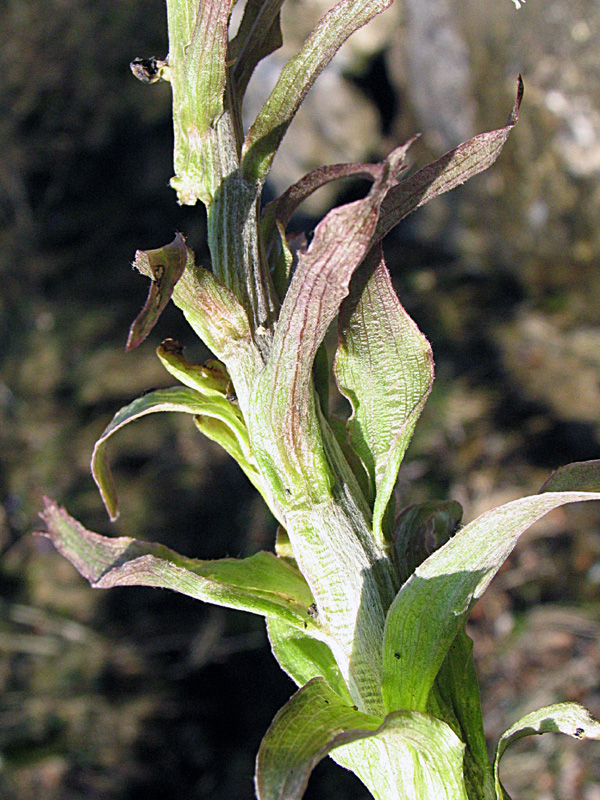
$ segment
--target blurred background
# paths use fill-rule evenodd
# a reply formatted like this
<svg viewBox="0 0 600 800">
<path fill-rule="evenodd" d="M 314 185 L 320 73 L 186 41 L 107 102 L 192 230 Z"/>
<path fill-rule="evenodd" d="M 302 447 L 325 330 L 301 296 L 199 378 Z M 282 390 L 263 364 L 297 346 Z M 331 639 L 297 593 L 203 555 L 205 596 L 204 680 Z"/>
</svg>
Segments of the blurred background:
<svg viewBox="0 0 600 800">
<path fill-rule="evenodd" d="M 160 541 L 187 555 L 205 558 L 245 555 L 272 546 L 275 525 L 237 466 L 178 415 L 153 415 L 118 434 L 111 450 L 122 506 L 120 522 L 110 526 L 88 471 L 93 443 L 116 410 L 147 389 L 171 384 L 153 350 L 168 335 L 187 345 L 189 360 L 208 357 L 175 308 L 169 308 L 141 350 L 124 353 L 127 328 L 145 300 L 147 282 L 129 268 L 136 248 L 160 247 L 180 229 L 202 258 L 206 258 L 202 210 L 178 207 L 170 188 L 172 145 L 169 86 L 142 86 L 127 66 L 134 57 L 167 54 L 164 3 L 153 0 L 5 0 L 0 7 L 0 773 L 0 796 L 9 800 L 251 799 L 255 752 L 272 717 L 294 689 L 271 657 L 261 619 L 209 607 L 172 593 L 139 588 L 94 592 L 35 530 L 43 493 L 55 498 L 93 530 Z M 531 0 L 517 12 L 510 0 L 403 0 L 351 39 L 312 90 L 277 159 L 269 192 L 279 192 L 311 168 L 327 162 L 378 159 L 417 130 L 424 134 L 411 155 L 416 167 L 475 133 L 504 125 L 521 71 L 526 85 L 521 118 L 494 168 L 408 218 L 387 243 L 388 261 L 399 296 L 433 344 L 438 380 L 399 478 L 399 504 L 452 496 L 465 505 L 465 521 L 496 505 L 537 490 L 553 468 L 570 461 L 600 458 L 600 13 L 596 0 Z M 547 703 L 576 699 L 600 717 L 600 506 L 588 504 L 555 511 L 527 533 L 474 612 L 471 622 L 490 743 L 521 714 Z M 600 745 L 547 735 L 512 747 L 504 758 L 503 779 L 515 800 L 600 800 Z M 251 120 L 284 63 L 331 2 L 290 0 L 284 5 L 285 48 L 259 67 L 245 106 Z M 368 800 L 361 783 L 328 761 L 317 767 L 306 794 L 308 800 Z M 345 185 L 316 194 L 295 224 L 309 230 L 333 203 L 353 198 L 361 187 Z"/>
</svg>

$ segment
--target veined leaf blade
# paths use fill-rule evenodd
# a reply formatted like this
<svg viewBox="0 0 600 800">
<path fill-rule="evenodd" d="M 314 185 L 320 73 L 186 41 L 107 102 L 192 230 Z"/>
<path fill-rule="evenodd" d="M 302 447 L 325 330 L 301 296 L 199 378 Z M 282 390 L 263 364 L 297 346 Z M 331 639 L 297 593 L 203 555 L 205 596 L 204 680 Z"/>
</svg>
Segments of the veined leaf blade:
<svg viewBox="0 0 600 800">
<path fill-rule="evenodd" d="M 321 678 L 315 678 L 300 689 L 278 713 L 263 740 L 257 759 L 256 785 L 259 800 L 298 800 L 302 795 L 313 767 L 329 752 L 341 764 L 356 773 L 377 800 L 421 800 L 426 797 L 435 797 L 441 800 L 467 800 L 462 775 L 463 745 L 445 723 L 423 714 L 412 712 L 396 712 L 383 719 L 362 713 L 345 702 Z"/>
<path fill-rule="evenodd" d="M 389 194 L 382 206 L 381 213 L 373 243 L 378 242 L 407 215 L 437 196 L 453 189 L 491 166 L 497 159 L 512 129 L 518 120 L 518 114 L 523 94 L 523 82 L 519 75 L 516 99 L 507 123 L 504 127 L 478 135 L 456 147 L 400 183 Z"/>
<path fill-rule="evenodd" d="M 106 454 L 106 444 L 109 438 L 122 427 L 148 414 L 160 412 L 178 412 L 217 418 L 229 427 L 238 443 L 246 461 L 251 465 L 252 459 L 245 425 L 239 410 L 223 397 L 205 397 L 196 390 L 183 386 L 157 390 L 143 395 L 118 411 L 97 441 L 94 447 L 91 465 L 92 473 L 110 517 L 114 521 L 118 516 L 118 505 L 116 489 Z"/>
<path fill-rule="evenodd" d="M 350 401 L 353 412 L 347 424 L 350 445 L 361 458 L 370 476 L 374 501 L 373 518 L 373 533 L 380 541 L 384 540 L 384 519 L 397 477 L 400 464 L 433 383 L 433 357 L 430 345 L 398 300 L 385 265 L 381 248 L 376 246 L 353 278 L 349 295 L 341 306 L 338 322 L 339 343 L 334 366 L 334 373 L 340 390 Z"/>
<path fill-rule="evenodd" d="M 548 512 L 567 503 L 600 499 L 600 492 L 547 492 L 523 498 L 487 512 L 466 526 L 421 564 L 401 589 L 389 610 L 386 622 L 383 652 L 383 674 L 382 689 L 386 710 L 403 709 L 425 710 L 431 688 L 453 640 L 466 621 L 469 612 L 512 550 L 523 532 Z"/>
<path fill-rule="evenodd" d="M 316 626 L 307 611 L 313 601 L 312 595 L 300 572 L 285 561 L 271 553 L 261 552 L 245 559 L 222 559 L 214 561 L 202 561 L 181 556 L 166 547 L 125 537 L 107 537 L 87 530 L 54 502 L 46 499 L 42 517 L 48 528 L 47 535 L 56 547 L 95 588 L 139 585 L 167 588 L 210 603 L 243 610 L 266 616 L 274 615 L 297 627 Z"/>
</svg>

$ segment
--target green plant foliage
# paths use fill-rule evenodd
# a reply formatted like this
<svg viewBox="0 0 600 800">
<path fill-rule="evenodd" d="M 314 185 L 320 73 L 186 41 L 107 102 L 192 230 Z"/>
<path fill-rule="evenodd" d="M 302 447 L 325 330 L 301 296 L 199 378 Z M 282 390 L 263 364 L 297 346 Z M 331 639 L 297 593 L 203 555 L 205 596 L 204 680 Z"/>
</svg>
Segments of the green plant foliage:
<svg viewBox="0 0 600 800">
<path fill-rule="evenodd" d="M 169 79 L 173 93 L 175 187 L 180 203 L 206 205 L 211 269 L 198 266 L 181 233 L 166 247 L 136 253 L 135 266 L 152 281 L 147 302 L 130 330 L 128 348 L 140 345 L 171 298 L 215 357 L 203 365 L 189 364 L 180 345 L 168 339 L 156 351 L 166 370 L 183 385 L 150 392 L 118 411 L 95 445 L 91 469 L 112 520 L 118 513 L 116 492 L 106 457 L 106 443 L 121 427 L 151 412 L 173 411 L 191 414 L 198 429 L 234 457 L 280 523 L 275 553 L 260 552 L 248 558 L 202 561 L 181 556 L 160 545 L 91 533 L 51 500 L 42 515 L 53 543 L 95 587 L 146 585 L 167 588 L 216 604 L 264 615 L 274 656 L 300 688 L 272 722 L 258 753 L 256 787 L 260 800 L 300 799 L 314 766 L 327 754 L 359 776 L 376 800 L 507 800 L 497 771 L 504 748 L 522 735 L 555 731 L 597 739 L 599 726 L 576 704 L 553 706 L 523 718 L 500 739 L 494 767 L 488 760 L 471 642 L 464 629 L 470 611 L 527 528 L 545 514 L 566 503 L 600 499 L 600 463 L 588 462 L 559 469 L 537 494 L 492 510 L 460 529 L 461 508 L 455 501 L 425 503 L 405 509 L 394 521 L 393 490 L 401 464 L 434 379 L 431 347 L 396 297 L 381 251 L 381 238 L 408 213 L 492 165 L 517 121 L 523 89 L 521 80 L 507 125 L 474 137 L 406 178 L 404 171 L 410 140 L 379 164 L 333 165 L 312 172 L 259 212 L 260 193 L 281 140 L 310 87 L 350 34 L 389 6 L 391 0 L 340 0 L 322 19 L 287 66 L 246 134 L 241 127 L 241 104 L 249 80 L 259 61 L 281 45 L 280 0 L 247 0 L 237 34 L 229 41 L 229 1 L 168 0 L 169 56 L 164 62 L 133 64 L 141 79 Z M 364 175 L 373 182 L 365 197 L 330 211 L 318 225 L 311 240 L 286 238 L 286 225 L 297 206 L 321 185 L 349 175 Z M 329 381 L 335 381 L 352 406 L 348 419 L 335 418 L 328 405 Z M 338 348 L 331 366 L 323 348 L 324 334 L 337 318 Z"/>
</svg>

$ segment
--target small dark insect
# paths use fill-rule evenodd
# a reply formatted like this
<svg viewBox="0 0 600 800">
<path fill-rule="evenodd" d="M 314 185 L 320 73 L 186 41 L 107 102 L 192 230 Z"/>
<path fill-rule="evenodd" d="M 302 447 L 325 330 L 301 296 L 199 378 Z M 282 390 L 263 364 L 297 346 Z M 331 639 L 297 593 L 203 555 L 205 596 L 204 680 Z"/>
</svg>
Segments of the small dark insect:
<svg viewBox="0 0 600 800">
<path fill-rule="evenodd" d="M 308 615 L 313 619 L 315 620 L 318 615 L 318 611 L 316 603 L 312 603 L 309 607 L 307 611 Z"/>
<path fill-rule="evenodd" d="M 146 84 L 151 84 L 165 78 L 165 74 L 167 67 L 166 62 L 157 59 L 153 56 L 148 58 L 135 58 L 130 64 L 130 68 L 133 74 L 137 79 Z"/>
<path fill-rule="evenodd" d="M 583 728 L 579 727 L 577 728 L 576 728 L 574 732 L 574 736 L 577 738 L 582 738 L 585 732 Z"/>
<path fill-rule="evenodd" d="M 400 659 L 400 654 L 399 652 L 395 652 L 394 654 L 394 658 L 398 660 Z"/>
</svg>

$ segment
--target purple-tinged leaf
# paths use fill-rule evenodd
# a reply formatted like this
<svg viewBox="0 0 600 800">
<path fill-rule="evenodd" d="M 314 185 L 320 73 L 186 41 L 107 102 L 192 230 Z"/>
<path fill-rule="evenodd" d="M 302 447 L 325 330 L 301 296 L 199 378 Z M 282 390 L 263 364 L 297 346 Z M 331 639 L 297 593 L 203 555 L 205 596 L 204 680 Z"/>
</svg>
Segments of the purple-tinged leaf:
<svg viewBox="0 0 600 800">
<path fill-rule="evenodd" d="M 403 181 L 389 193 L 382 205 L 380 217 L 374 239 L 374 243 L 379 241 L 408 214 L 437 196 L 453 189 L 491 166 L 497 159 L 512 129 L 518 120 L 518 114 L 523 94 L 523 82 L 519 75 L 516 99 L 507 123 L 503 128 L 481 134 L 456 147 Z"/>
<path fill-rule="evenodd" d="M 351 277 L 364 258 L 377 223 L 380 206 L 386 194 L 395 183 L 397 174 L 406 153 L 406 146 L 397 149 L 387 158 L 381 178 L 376 181 L 367 197 L 333 210 L 318 225 L 309 249 L 299 254 L 298 264 L 282 306 L 274 338 L 270 360 L 258 380 L 252 401 L 256 430 L 252 437 L 254 442 L 262 440 L 269 471 L 274 467 L 277 474 L 297 475 L 299 483 L 294 493 L 307 498 L 329 496 L 331 478 L 324 453 L 314 403 L 312 372 L 316 352 L 348 291 Z M 290 502 L 283 494 L 282 502 Z"/>
<path fill-rule="evenodd" d="M 256 379 L 246 419 L 256 461 L 281 509 L 294 552 L 338 647 L 337 660 L 350 666 L 346 678 L 354 698 L 370 710 L 382 708 L 379 686 L 380 646 L 385 611 L 396 591 L 390 565 L 380 544 L 374 540 L 370 528 L 370 510 L 357 480 L 317 402 L 312 378 L 315 355 L 348 290 L 351 276 L 364 258 L 376 224 L 379 206 L 389 187 L 393 185 L 406 150 L 402 147 L 389 156 L 382 175 L 366 198 L 331 211 L 317 227 L 310 247 L 302 254 L 285 298 L 273 340 L 271 355 L 263 372 Z M 358 630 L 357 616 L 363 621 Z"/>
<path fill-rule="evenodd" d="M 349 295 L 341 305 L 338 321 L 339 344 L 334 365 L 334 373 L 341 392 L 351 402 L 352 414 L 347 423 L 349 443 L 361 459 L 370 477 L 370 500 L 373 504 L 373 533 L 382 543 L 390 531 L 384 531 L 384 521 L 401 462 L 433 383 L 433 357 L 429 343 L 401 305 L 393 288 L 380 246 L 375 246 L 353 278 Z"/>
<path fill-rule="evenodd" d="M 114 433 L 125 425 L 147 414 L 159 412 L 182 412 L 197 416 L 217 418 L 230 430 L 230 438 L 237 442 L 238 447 L 237 452 L 232 452 L 230 448 L 225 448 L 235 457 L 244 468 L 253 469 L 253 463 L 245 426 L 241 413 L 238 408 L 224 397 L 206 396 L 193 389 L 185 387 L 172 387 L 147 393 L 121 409 L 114 417 L 95 444 L 91 464 L 92 473 L 100 492 L 110 518 L 114 521 L 119 516 L 116 490 L 106 455 L 106 442 Z"/>
<path fill-rule="evenodd" d="M 261 231 L 265 252 L 278 294 L 283 297 L 287 288 L 294 261 L 285 232 L 291 217 L 300 204 L 319 188 L 332 181 L 348 177 L 362 177 L 374 180 L 382 175 L 383 164 L 351 163 L 325 166 L 312 171 L 290 187 L 278 198 L 265 206 L 261 219 Z"/>
<path fill-rule="evenodd" d="M 328 754 L 359 777 L 377 800 L 403 800 L 420 797 L 434 797 L 440 800 L 467 800 L 462 771 L 463 745 L 446 723 L 427 715 L 408 711 L 401 711 L 390 714 L 384 719 L 363 713 L 343 699 L 320 678 L 314 678 L 302 687 L 277 714 L 263 740 L 257 758 L 256 785 L 258 800 L 298 800 L 302 797 L 312 770 Z M 384 753 L 386 769 L 382 768 Z"/>
<path fill-rule="evenodd" d="M 131 326 L 127 340 L 126 349 L 130 350 L 138 347 L 148 335 L 171 298 L 176 284 L 183 274 L 188 258 L 188 253 L 183 236 L 177 233 L 172 243 L 158 249 L 145 251 L 137 250 L 133 266 L 144 275 L 150 278 L 151 282 L 148 296 L 144 307 Z"/>
<path fill-rule="evenodd" d="M 243 98 L 249 81 L 258 63 L 264 58 L 279 48 L 283 43 L 280 18 L 280 10 L 284 0 L 248 0 L 244 8 L 243 16 L 236 34 L 230 43 L 227 60 L 229 64 L 233 62 L 233 72 L 236 90 L 239 100 Z"/>
<path fill-rule="evenodd" d="M 359 178 L 367 178 L 373 181 L 381 177 L 384 167 L 384 163 L 346 163 L 342 164 L 328 165 L 313 170 L 287 189 L 280 197 L 268 204 L 263 212 L 263 216 L 269 213 L 270 206 L 274 208 L 275 219 L 286 229 L 292 215 L 303 201 L 320 188 L 330 182 L 350 177 Z"/>
<path fill-rule="evenodd" d="M 422 563 L 400 590 L 387 614 L 383 652 L 383 674 L 382 689 L 386 710 L 410 708 L 425 711 L 431 688 L 453 640 L 465 623 L 471 609 L 515 546 L 521 534 L 550 511 L 570 502 L 600 500 L 600 492 L 561 491 L 544 493 L 520 499 L 488 511 L 456 533 L 450 540 Z"/>
<path fill-rule="evenodd" d="M 593 491 L 600 492 L 600 460 L 590 460 L 592 461 L 577 462 L 561 467 L 552 473 L 540 489 L 540 493 L 552 491 Z"/>
<path fill-rule="evenodd" d="M 243 147 L 242 167 L 244 178 L 260 187 L 266 178 L 274 156 L 291 122 L 304 98 L 318 76 L 349 36 L 391 5 L 391 0 L 341 0 L 323 16 L 298 53 L 284 67 L 275 86 L 248 132 Z"/>
<path fill-rule="evenodd" d="M 145 542 L 126 537 L 107 537 L 87 530 L 53 501 L 46 499 L 44 511 L 41 515 L 49 531 L 43 534 L 49 537 L 54 545 L 95 588 L 139 585 L 170 589 L 200 600 L 265 616 L 276 616 L 291 625 L 304 629 L 316 627 L 316 623 L 308 616 L 307 611 L 314 599 L 300 572 L 284 560 L 269 552 L 260 552 L 248 558 L 205 561 L 184 557 L 159 544 Z"/>
</svg>

